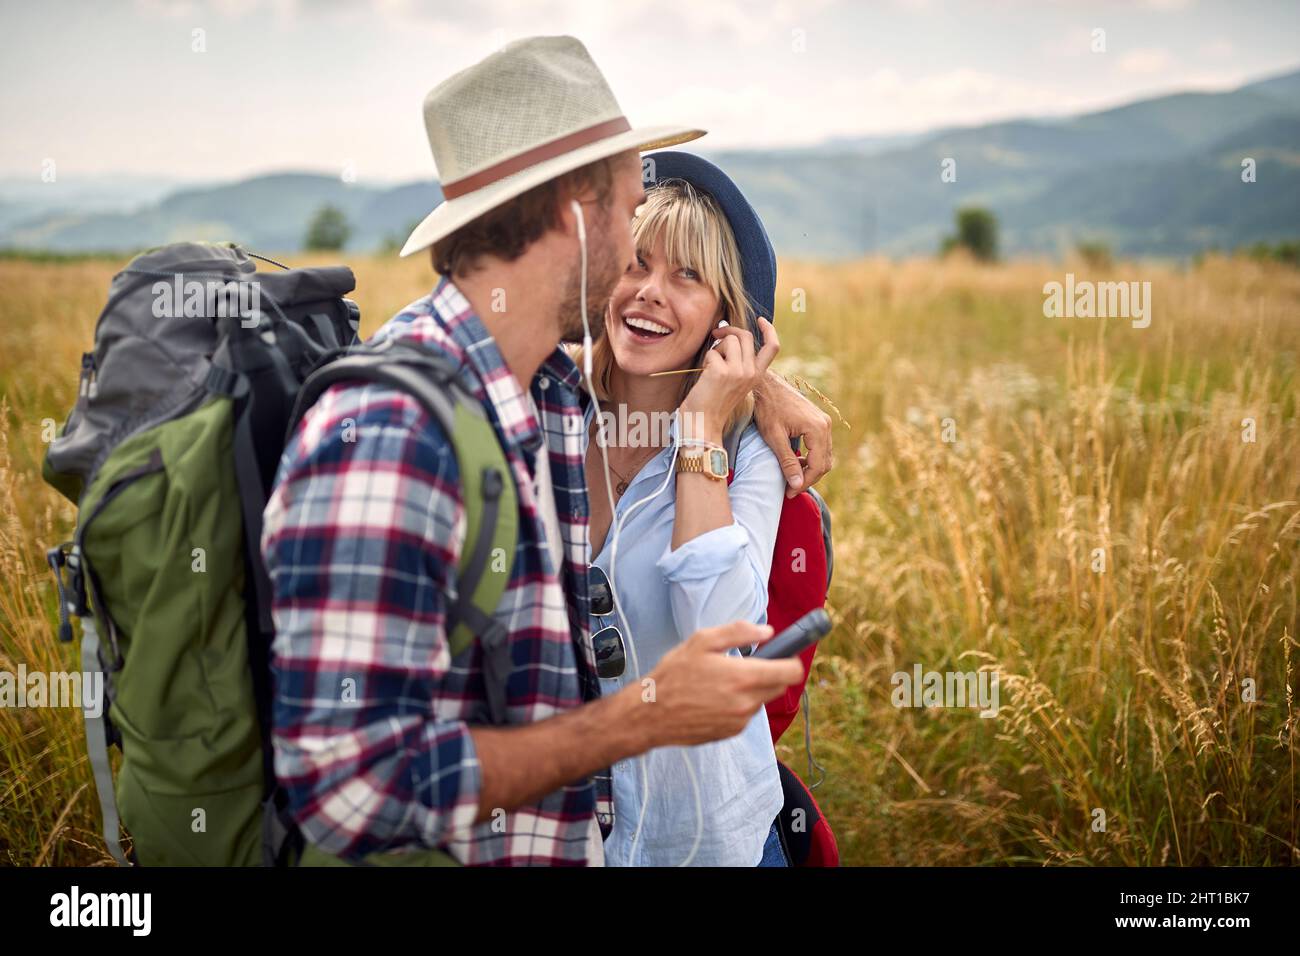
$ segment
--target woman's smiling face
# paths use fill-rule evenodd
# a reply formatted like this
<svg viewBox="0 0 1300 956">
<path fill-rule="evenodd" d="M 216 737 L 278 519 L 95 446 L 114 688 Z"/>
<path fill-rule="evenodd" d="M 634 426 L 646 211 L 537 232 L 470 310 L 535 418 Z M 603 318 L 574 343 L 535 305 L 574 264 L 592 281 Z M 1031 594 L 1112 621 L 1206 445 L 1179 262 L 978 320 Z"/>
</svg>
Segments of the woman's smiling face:
<svg viewBox="0 0 1300 956">
<path fill-rule="evenodd" d="M 694 267 L 670 261 L 661 242 L 656 242 L 652 249 L 638 249 L 635 260 L 621 278 L 613 293 L 606 328 L 618 367 L 626 373 L 636 375 L 691 367 L 711 329 L 715 326 L 721 313 L 719 297 Z"/>
</svg>

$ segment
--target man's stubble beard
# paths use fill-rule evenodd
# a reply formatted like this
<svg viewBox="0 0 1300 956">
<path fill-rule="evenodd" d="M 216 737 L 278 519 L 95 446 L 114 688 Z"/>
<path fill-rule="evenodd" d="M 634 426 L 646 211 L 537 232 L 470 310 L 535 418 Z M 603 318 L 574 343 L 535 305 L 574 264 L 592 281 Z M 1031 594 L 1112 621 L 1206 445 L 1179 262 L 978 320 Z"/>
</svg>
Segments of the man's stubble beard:
<svg viewBox="0 0 1300 956">
<path fill-rule="evenodd" d="M 589 231 L 587 243 L 588 266 L 587 299 L 588 322 L 593 343 L 599 340 L 605 331 L 605 316 L 609 301 L 622 271 L 611 251 L 611 244 L 606 241 L 606 229 L 600 228 Z M 561 341 L 565 343 L 581 343 L 585 334 L 581 313 L 581 259 L 575 255 L 560 308 Z"/>
</svg>

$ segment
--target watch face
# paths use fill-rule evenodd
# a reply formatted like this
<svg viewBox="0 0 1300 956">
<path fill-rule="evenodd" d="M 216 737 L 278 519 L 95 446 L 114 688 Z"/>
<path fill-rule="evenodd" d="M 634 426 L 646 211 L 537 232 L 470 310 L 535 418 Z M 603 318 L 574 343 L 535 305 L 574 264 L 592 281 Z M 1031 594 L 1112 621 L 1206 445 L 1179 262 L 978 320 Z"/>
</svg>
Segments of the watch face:
<svg viewBox="0 0 1300 956">
<path fill-rule="evenodd" d="M 717 449 L 710 449 L 709 456 L 710 470 L 716 475 L 726 476 L 727 472 L 727 464 L 725 452 Z"/>
</svg>

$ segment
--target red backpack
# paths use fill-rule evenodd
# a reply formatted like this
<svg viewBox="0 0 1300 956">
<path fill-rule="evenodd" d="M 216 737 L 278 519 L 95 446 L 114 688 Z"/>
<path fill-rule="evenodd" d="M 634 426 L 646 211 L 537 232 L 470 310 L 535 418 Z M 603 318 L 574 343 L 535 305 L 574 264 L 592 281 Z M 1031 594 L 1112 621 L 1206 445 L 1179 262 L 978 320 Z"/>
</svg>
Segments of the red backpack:
<svg viewBox="0 0 1300 956">
<path fill-rule="evenodd" d="M 768 586 L 767 622 L 777 633 L 814 608 L 824 608 L 833 570 L 832 528 L 829 507 L 813 488 L 783 499 Z M 840 865 L 836 840 L 810 789 L 786 763 L 777 760 L 785 801 L 776 823 L 787 855 L 793 866 L 831 867 Z M 765 704 L 774 745 L 792 723 L 803 703 L 805 720 L 805 742 L 810 776 L 814 769 L 822 775 L 812 787 L 817 787 L 825 777 L 823 769 L 813 760 L 806 686 L 817 644 L 800 653 L 803 669 L 803 680 L 787 688 L 783 695 Z M 735 462 L 741 429 L 737 428 L 727 438 L 728 461 Z M 728 475 L 729 485 L 734 477 L 734 469 Z"/>
</svg>

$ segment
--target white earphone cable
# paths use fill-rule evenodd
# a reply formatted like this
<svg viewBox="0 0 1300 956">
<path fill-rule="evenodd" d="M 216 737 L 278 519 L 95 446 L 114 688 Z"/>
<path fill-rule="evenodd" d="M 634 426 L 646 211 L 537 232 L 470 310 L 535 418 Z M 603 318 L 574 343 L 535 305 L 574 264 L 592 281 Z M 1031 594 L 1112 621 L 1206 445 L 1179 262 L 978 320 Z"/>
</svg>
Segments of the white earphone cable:
<svg viewBox="0 0 1300 956">
<path fill-rule="evenodd" d="M 617 599 L 616 572 L 617 551 L 622 525 L 636 509 L 656 498 L 667 488 L 674 477 L 674 467 L 680 443 L 680 427 L 665 480 L 654 493 L 631 506 L 620 519 L 615 520 L 616 508 L 609 479 L 610 470 L 604 421 L 599 414 L 599 403 L 592 378 L 592 343 L 587 306 L 587 252 L 585 224 L 580 202 L 571 199 L 570 206 L 575 215 L 580 247 L 580 308 L 583 325 L 583 377 L 596 415 L 605 479 L 605 490 L 613 522 L 609 579 L 616 614 L 623 622 L 627 646 L 635 678 L 639 683 L 641 674 L 630 625 Z M 680 865 L 687 866 L 693 860 L 702 839 L 703 826 L 702 805 L 697 778 L 684 747 L 679 751 L 693 788 L 697 820 L 696 835 L 691 851 Z M 641 771 L 642 801 L 628 858 L 634 860 L 643 826 L 649 796 L 648 781 L 648 753 L 635 756 Z"/>
</svg>

